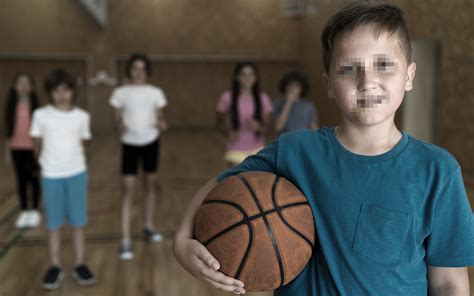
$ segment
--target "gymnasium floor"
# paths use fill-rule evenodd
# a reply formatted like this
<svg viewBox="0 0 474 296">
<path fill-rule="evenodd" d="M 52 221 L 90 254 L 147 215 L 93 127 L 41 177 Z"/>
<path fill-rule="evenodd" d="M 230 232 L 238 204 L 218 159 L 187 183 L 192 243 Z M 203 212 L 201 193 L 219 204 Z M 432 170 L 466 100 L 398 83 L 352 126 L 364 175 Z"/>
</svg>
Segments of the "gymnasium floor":
<svg viewBox="0 0 474 296">
<path fill-rule="evenodd" d="M 84 288 L 79 286 L 68 273 L 59 289 L 51 292 L 45 292 L 39 286 L 48 263 L 46 240 L 46 232 L 44 226 L 36 230 L 16 231 L 13 225 L 18 213 L 13 175 L 2 166 L 0 170 L 0 296 L 67 295 L 75 296 L 88 295 L 113 296 L 132 295 L 198 296 L 205 295 L 214 296 L 231 294 L 220 292 L 199 282 L 182 269 L 174 259 L 171 250 L 171 238 L 180 220 L 188 201 L 196 190 L 210 178 L 225 168 L 221 160 L 225 139 L 219 134 L 212 131 L 173 131 L 162 137 L 161 177 L 162 190 L 159 194 L 157 204 L 156 227 L 166 235 L 166 239 L 163 243 L 153 244 L 145 243 L 141 237 L 142 222 L 140 213 L 142 209 L 141 194 L 137 192 L 133 224 L 136 258 L 127 264 L 117 259 L 117 245 L 119 238 L 120 185 L 119 180 L 119 158 L 120 152 L 118 140 L 112 135 L 97 135 L 89 148 L 89 170 L 90 184 L 89 207 L 89 223 L 86 229 L 87 246 L 86 251 L 87 262 L 95 273 L 99 281 L 95 286 Z M 63 232 L 63 242 L 64 248 L 61 256 L 64 269 L 69 272 L 73 264 L 72 251 L 67 228 Z M 470 270 L 471 287 L 474 287 L 474 270 Z M 250 295 L 267 296 L 272 293 L 248 294 Z"/>
</svg>

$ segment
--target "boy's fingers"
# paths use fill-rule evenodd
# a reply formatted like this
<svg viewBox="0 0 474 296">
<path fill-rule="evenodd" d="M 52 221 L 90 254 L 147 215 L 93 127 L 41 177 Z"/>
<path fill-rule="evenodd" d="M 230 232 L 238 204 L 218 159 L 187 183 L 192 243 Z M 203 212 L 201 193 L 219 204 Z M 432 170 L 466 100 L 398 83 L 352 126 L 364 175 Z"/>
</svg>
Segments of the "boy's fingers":
<svg viewBox="0 0 474 296">
<path fill-rule="evenodd" d="M 227 276 L 221 272 L 212 270 L 213 269 L 204 269 L 202 272 L 203 277 L 207 278 L 218 283 L 225 285 L 230 285 L 243 288 L 244 286 L 243 282 Z"/>
<path fill-rule="evenodd" d="M 203 247 L 199 249 L 198 256 L 207 266 L 215 270 L 217 270 L 221 267 L 220 266 L 218 262 L 209 252 L 205 247 Z"/>
<path fill-rule="evenodd" d="M 210 284 L 215 288 L 220 290 L 228 292 L 232 292 L 236 294 L 245 294 L 245 290 L 244 289 L 240 287 L 236 287 L 231 285 L 227 285 L 214 281 L 213 280 L 208 278 L 204 278 L 204 280 Z"/>
</svg>

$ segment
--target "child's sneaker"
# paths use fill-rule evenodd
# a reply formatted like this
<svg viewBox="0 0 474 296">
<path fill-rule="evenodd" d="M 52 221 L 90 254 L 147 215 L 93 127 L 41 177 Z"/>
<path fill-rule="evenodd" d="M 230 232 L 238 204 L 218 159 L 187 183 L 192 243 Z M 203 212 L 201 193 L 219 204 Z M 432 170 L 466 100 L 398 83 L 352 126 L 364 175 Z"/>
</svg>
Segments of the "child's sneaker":
<svg viewBox="0 0 474 296">
<path fill-rule="evenodd" d="M 28 211 L 21 211 L 21 212 L 15 223 L 15 227 L 19 229 L 23 229 L 28 227 L 28 222 L 29 218 Z"/>
<path fill-rule="evenodd" d="M 26 221 L 27 227 L 34 228 L 38 227 L 41 221 L 41 214 L 36 210 L 30 210 L 32 211 L 28 211 L 27 214 L 28 215 Z"/>
<path fill-rule="evenodd" d="M 146 228 L 142 231 L 144 232 L 145 240 L 149 242 L 159 242 L 163 240 L 164 239 L 163 235 L 162 235 L 154 230 L 149 228 Z"/>
<path fill-rule="evenodd" d="M 61 280 L 64 278 L 64 274 L 62 270 L 58 267 L 56 266 L 51 266 L 47 271 L 42 282 L 41 287 L 48 290 L 52 290 L 57 289 L 60 285 Z"/>
<path fill-rule="evenodd" d="M 119 258 L 123 261 L 129 261 L 133 259 L 134 257 L 133 249 L 131 243 L 127 243 L 121 242 L 119 246 L 119 251 L 118 249 L 119 254 Z"/>
<path fill-rule="evenodd" d="M 81 285 L 84 286 L 88 286 L 92 285 L 96 283 L 96 280 L 92 273 L 87 266 L 82 264 L 83 265 L 76 266 L 72 273 L 73 278 Z"/>
</svg>

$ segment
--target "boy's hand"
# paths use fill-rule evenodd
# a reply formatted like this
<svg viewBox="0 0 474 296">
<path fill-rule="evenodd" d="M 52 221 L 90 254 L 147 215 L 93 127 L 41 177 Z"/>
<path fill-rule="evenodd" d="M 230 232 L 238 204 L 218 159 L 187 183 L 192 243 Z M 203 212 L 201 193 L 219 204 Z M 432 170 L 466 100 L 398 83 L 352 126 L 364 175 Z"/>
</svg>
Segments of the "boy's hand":
<svg viewBox="0 0 474 296">
<path fill-rule="evenodd" d="M 219 263 L 199 241 L 187 238 L 176 238 L 173 243 L 173 249 L 175 256 L 182 266 L 191 274 L 198 279 L 206 282 L 217 289 L 237 294 L 245 294 L 244 285 L 241 281 L 229 277 L 218 271 L 220 267 Z"/>
</svg>

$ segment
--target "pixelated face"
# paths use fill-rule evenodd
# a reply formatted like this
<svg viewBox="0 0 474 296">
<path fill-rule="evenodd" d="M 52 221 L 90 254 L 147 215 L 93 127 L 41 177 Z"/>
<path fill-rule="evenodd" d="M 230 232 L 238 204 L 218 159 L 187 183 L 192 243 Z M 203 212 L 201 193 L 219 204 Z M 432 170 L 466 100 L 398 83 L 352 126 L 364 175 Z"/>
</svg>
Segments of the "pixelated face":
<svg viewBox="0 0 474 296">
<path fill-rule="evenodd" d="M 30 80 L 26 75 L 22 75 L 17 79 L 14 87 L 17 92 L 19 96 L 28 96 L 32 90 L 32 86 Z"/>
<path fill-rule="evenodd" d="M 64 84 L 60 84 L 59 86 L 55 88 L 51 91 L 51 95 L 52 101 L 55 106 L 58 106 L 67 107 L 71 105 L 73 100 L 73 96 L 74 92 L 73 91 L 68 85 Z"/>
<path fill-rule="evenodd" d="M 254 85 L 256 81 L 256 75 L 252 67 L 248 66 L 244 66 L 240 71 L 237 78 L 239 83 L 241 87 L 247 89 L 251 89 Z"/>
<path fill-rule="evenodd" d="M 132 64 L 132 65 L 130 69 L 130 77 L 133 83 L 144 83 L 146 80 L 147 76 L 146 69 L 146 65 L 144 61 L 142 60 L 135 60 Z"/>
<path fill-rule="evenodd" d="M 411 90 L 416 68 L 414 63 L 407 65 L 406 59 L 396 34 L 390 34 L 382 31 L 377 37 L 375 29 L 370 25 L 358 27 L 351 31 L 338 36 L 335 41 L 330 68 L 330 72 L 323 75 L 329 97 L 335 99 L 336 103 L 341 111 L 344 118 L 358 125 L 375 125 L 393 119 L 396 111 L 402 102 L 405 92 Z"/>
</svg>

